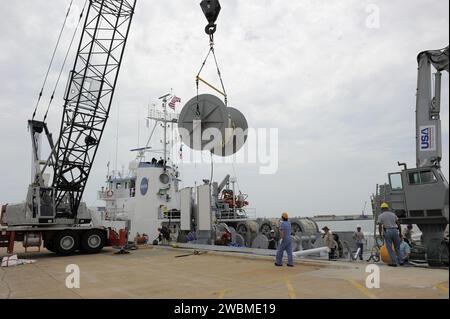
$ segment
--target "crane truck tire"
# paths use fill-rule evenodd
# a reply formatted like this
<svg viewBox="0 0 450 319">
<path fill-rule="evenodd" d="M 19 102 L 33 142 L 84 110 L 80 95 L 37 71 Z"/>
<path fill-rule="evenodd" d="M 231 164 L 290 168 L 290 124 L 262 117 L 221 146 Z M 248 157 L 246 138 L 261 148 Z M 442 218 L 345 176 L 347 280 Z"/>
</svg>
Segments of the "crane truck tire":
<svg viewBox="0 0 450 319">
<path fill-rule="evenodd" d="M 90 229 L 92 230 L 88 230 L 82 234 L 81 239 L 81 248 L 82 252 L 91 254 L 100 252 L 103 248 L 105 246 L 106 240 L 105 232 L 101 230 L 97 229 Z"/>
<path fill-rule="evenodd" d="M 44 241 L 44 247 L 49 251 L 53 253 L 56 253 L 57 252 L 54 246 L 54 245 L 53 241 L 49 240 L 45 240 L 47 241 Z"/>
<path fill-rule="evenodd" d="M 57 254 L 64 256 L 66 256 L 74 253 L 79 247 L 79 239 L 76 232 L 69 230 L 65 230 L 58 232 L 53 239 L 53 247 Z"/>
</svg>

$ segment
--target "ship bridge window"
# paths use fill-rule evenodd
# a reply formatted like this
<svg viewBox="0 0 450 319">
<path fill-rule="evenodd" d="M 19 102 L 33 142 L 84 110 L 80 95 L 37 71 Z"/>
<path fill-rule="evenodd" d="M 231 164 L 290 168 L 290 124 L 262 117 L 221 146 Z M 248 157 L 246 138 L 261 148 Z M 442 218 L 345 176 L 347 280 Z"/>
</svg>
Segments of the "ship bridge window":
<svg viewBox="0 0 450 319">
<path fill-rule="evenodd" d="M 403 190 L 403 186 L 401 177 L 401 173 L 394 173 L 396 174 L 392 174 L 389 176 L 391 189 L 394 190 Z"/>
</svg>

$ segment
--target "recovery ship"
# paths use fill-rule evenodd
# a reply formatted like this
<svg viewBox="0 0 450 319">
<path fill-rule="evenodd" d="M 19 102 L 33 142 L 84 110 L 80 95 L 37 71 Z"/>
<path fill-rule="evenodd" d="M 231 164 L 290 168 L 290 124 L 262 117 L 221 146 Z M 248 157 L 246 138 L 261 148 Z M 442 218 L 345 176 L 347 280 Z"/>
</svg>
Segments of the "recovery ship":
<svg viewBox="0 0 450 319">
<path fill-rule="evenodd" d="M 162 106 L 160 111 L 155 108 L 149 110 L 148 120 L 155 122 L 145 147 L 130 150 L 138 155 L 128 165 L 128 173 L 120 172 L 108 172 L 105 185 L 100 188 L 97 198 L 105 204 L 97 208 L 98 216 L 105 221 L 127 221 L 128 241 L 133 241 L 137 237 L 145 235 L 151 243 L 159 237 L 161 227 L 170 230 L 170 242 L 212 245 L 217 245 L 267 249 L 271 231 L 275 232 L 275 239 L 279 240 L 279 218 L 257 218 L 256 210 L 249 207 L 248 195 L 236 189 L 236 178 L 228 174 L 219 182 L 203 178 L 203 185 L 180 188 L 181 178 L 178 163 L 167 145 L 172 145 L 172 150 L 179 148 L 174 143 L 179 114 L 168 112 L 167 105 L 174 97 L 168 94 L 160 98 Z M 321 238 L 317 224 L 313 219 L 302 217 L 290 218 L 295 251 L 315 248 L 316 239 Z M 156 138 L 155 129 L 162 127 L 164 139 L 162 142 Z M 163 145 L 162 150 L 151 146 L 152 142 Z"/>
</svg>

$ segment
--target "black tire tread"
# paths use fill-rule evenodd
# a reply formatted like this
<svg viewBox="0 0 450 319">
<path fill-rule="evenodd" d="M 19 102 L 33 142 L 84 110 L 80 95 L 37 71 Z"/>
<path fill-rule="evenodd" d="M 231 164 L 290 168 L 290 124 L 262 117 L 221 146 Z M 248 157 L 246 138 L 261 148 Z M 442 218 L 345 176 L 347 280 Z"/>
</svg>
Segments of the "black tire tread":
<svg viewBox="0 0 450 319">
<path fill-rule="evenodd" d="M 52 241 L 53 243 L 53 248 L 58 255 L 66 256 L 69 255 L 73 254 L 79 247 L 79 237 L 75 231 L 69 230 L 63 230 L 58 232 L 55 236 Z M 75 244 L 73 248 L 67 251 L 63 250 L 59 243 L 62 237 L 66 236 L 68 235 L 73 236 L 75 239 Z"/>
<path fill-rule="evenodd" d="M 98 253 L 102 250 L 106 243 L 106 237 L 105 232 L 99 229 L 91 229 L 86 231 L 81 235 L 80 248 L 83 253 L 93 254 Z M 102 239 L 102 243 L 99 247 L 94 249 L 89 247 L 87 243 L 88 238 L 91 234 L 95 234 L 99 235 Z"/>
</svg>

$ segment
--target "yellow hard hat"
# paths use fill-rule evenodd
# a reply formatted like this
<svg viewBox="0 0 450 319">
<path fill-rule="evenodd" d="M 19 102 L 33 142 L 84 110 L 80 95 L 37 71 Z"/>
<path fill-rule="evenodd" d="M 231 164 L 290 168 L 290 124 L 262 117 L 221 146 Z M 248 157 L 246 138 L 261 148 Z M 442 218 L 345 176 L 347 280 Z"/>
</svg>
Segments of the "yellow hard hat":
<svg viewBox="0 0 450 319">
<path fill-rule="evenodd" d="M 388 209 L 389 207 L 389 205 L 385 202 L 384 201 L 381 205 L 381 208 L 384 209 Z"/>
<path fill-rule="evenodd" d="M 282 218 L 288 219 L 288 213 L 287 212 L 283 212 L 282 214 Z"/>
</svg>

